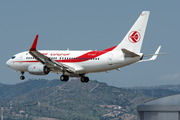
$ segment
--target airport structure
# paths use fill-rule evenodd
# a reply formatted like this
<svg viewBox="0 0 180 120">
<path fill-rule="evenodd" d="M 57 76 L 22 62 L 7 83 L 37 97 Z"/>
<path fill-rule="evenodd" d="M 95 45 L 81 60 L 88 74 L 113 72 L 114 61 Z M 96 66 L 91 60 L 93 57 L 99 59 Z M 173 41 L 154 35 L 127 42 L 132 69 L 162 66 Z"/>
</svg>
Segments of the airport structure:
<svg viewBox="0 0 180 120">
<path fill-rule="evenodd" d="M 4 111 L 2 106 L 1 111 L 1 120 L 3 120 L 3 115 Z"/>
<path fill-rule="evenodd" d="M 147 102 L 142 105 L 139 105 L 137 108 L 138 116 L 138 120 L 180 120 L 180 94 L 176 94 L 176 95 L 167 96 L 160 98 L 152 100 Z"/>
</svg>

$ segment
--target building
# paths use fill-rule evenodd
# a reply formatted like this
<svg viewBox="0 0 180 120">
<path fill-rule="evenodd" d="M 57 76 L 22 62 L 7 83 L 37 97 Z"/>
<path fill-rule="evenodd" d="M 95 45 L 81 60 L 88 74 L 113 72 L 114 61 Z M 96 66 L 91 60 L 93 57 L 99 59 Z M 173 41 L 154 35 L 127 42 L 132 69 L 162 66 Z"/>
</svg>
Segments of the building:
<svg viewBox="0 0 180 120">
<path fill-rule="evenodd" d="M 138 116 L 138 120 L 180 120 L 180 94 L 176 94 L 176 95 L 167 96 L 160 98 L 152 100 L 147 102 L 142 105 L 139 105 L 137 108 Z"/>
</svg>

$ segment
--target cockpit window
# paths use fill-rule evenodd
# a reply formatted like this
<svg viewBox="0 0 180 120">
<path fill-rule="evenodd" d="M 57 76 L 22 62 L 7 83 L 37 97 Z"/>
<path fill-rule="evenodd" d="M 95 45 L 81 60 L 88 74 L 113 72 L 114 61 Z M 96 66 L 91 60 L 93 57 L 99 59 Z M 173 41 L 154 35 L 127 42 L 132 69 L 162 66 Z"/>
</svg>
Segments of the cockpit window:
<svg viewBox="0 0 180 120">
<path fill-rule="evenodd" d="M 17 56 L 13 56 L 12 59 L 13 59 Z"/>
</svg>

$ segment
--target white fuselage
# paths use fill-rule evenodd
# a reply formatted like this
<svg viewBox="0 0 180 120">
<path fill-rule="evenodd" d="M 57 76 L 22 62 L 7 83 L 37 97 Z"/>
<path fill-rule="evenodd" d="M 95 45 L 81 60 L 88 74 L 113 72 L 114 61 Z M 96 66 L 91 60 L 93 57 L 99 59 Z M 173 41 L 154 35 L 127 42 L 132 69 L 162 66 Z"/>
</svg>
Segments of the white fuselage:
<svg viewBox="0 0 180 120">
<path fill-rule="evenodd" d="M 90 51 L 92 50 L 84 51 L 65 51 L 43 50 L 38 51 L 40 52 L 53 60 L 57 62 L 66 63 L 66 64 L 74 67 L 78 73 L 79 74 L 91 73 L 98 72 L 102 72 L 111 70 L 123 67 L 124 66 L 134 63 L 140 60 L 141 57 L 127 58 L 124 57 L 123 52 L 103 51 Z M 8 60 L 6 64 L 10 67 L 15 70 L 20 71 L 28 72 L 28 69 L 29 65 L 36 64 L 41 64 L 41 63 L 31 56 L 28 51 L 26 51 L 17 54 L 9 60 Z M 59 69 L 54 69 L 50 72 L 58 73 L 62 73 L 63 72 Z"/>
</svg>

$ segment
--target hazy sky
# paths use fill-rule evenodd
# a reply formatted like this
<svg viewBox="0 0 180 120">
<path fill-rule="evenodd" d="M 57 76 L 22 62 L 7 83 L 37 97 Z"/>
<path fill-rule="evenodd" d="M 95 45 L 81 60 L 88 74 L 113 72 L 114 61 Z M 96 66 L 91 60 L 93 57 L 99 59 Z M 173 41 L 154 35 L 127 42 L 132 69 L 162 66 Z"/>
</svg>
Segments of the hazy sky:
<svg viewBox="0 0 180 120">
<path fill-rule="evenodd" d="M 180 54 L 180 6 L 180 0 L 151 0 L 147 1 L 143 0 L 86 0 L 33 0 L 26 1 L 22 0 L 17 1 L 11 0 L 0 0 L 0 38 L 1 42 L 0 51 L 1 55 L 0 70 L 0 83 L 15 84 L 15 83 L 24 82 L 19 79 L 20 75 L 5 65 L 6 61 L 15 54 L 20 52 L 29 50 L 36 35 L 39 34 L 39 39 L 37 49 L 41 50 L 45 49 L 54 50 L 65 50 L 69 48 L 71 50 L 102 50 L 119 44 L 141 13 L 143 11 L 150 11 L 149 19 L 143 44 L 141 51 L 145 54 L 151 54 L 155 52 L 160 44 L 162 47 L 160 52 L 172 52 L 174 54 L 158 56 L 157 60 L 149 62 L 139 63 L 122 68 L 121 71 L 114 70 L 107 73 L 102 73 L 88 74 L 87 76 L 92 80 L 96 80 L 100 82 L 105 82 L 110 85 L 114 85 L 119 87 L 160 85 L 173 84 L 180 84 L 180 68 L 179 64 Z M 52 73 L 45 76 L 35 76 L 25 73 L 26 80 L 32 78 L 59 79 L 60 75 Z"/>
</svg>

